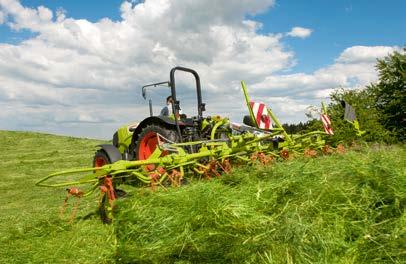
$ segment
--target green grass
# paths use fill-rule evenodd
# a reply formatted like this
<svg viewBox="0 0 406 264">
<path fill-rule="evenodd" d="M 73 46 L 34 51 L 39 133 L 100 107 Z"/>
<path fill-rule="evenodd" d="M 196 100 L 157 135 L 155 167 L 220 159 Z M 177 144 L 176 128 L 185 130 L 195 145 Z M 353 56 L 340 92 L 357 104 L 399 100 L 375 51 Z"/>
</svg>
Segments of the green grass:
<svg viewBox="0 0 406 264">
<path fill-rule="evenodd" d="M 131 196 L 118 202 L 118 214 L 113 226 L 102 225 L 94 213 L 97 207 L 97 196 L 82 200 L 76 219 L 73 223 L 59 217 L 59 210 L 65 197 L 64 188 L 41 188 L 33 185 L 36 181 L 49 173 L 69 168 L 89 166 L 96 147 L 99 141 L 33 133 L 0 131 L 0 263 L 221 263 L 402 263 L 405 259 L 405 234 L 406 218 L 404 210 L 406 200 L 405 171 L 406 149 L 402 146 L 375 146 L 356 152 L 313 159 L 301 159 L 278 163 L 266 168 L 259 167 L 241 168 L 228 175 L 212 181 L 192 182 L 186 186 L 153 192 L 148 188 L 128 188 Z"/>
<path fill-rule="evenodd" d="M 0 236 L 0 263 L 100 263 L 107 262 L 114 255 L 112 227 L 101 224 L 96 215 L 92 215 L 97 207 L 97 200 L 83 198 L 77 215 L 79 219 L 70 225 L 67 220 L 59 218 L 60 207 L 63 203 L 66 193 L 63 188 L 42 188 L 34 186 L 35 182 L 49 173 L 64 169 L 91 165 L 95 147 L 100 141 L 42 134 L 36 133 L 0 131 Z M 70 218 L 68 213 L 65 218 Z"/>
<path fill-rule="evenodd" d="M 138 190 L 133 193 L 133 199 L 122 200 L 115 225 L 118 242 L 117 258 L 122 262 L 185 263 L 401 263 L 406 261 L 406 239 L 405 232 L 406 216 L 404 212 L 406 201 L 406 177 L 405 168 L 406 152 L 404 148 L 390 147 L 372 147 L 363 151 L 314 159 L 297 159 L 268 167 L 242 168 L 219 179 L 208 182 L 197 182 L 181 188 L 157 191 Z"/>
</svg>

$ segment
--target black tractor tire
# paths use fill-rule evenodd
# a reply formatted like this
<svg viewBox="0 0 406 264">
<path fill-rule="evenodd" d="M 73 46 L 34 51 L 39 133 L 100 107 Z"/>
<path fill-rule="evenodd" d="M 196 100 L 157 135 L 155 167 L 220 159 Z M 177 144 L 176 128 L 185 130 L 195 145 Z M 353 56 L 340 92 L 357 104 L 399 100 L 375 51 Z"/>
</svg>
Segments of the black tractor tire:
<svg viewBox="0 0 406 264">
<path fill-rule="evenodd" d="M 173 142 L 179 142 L 179 137 L 175 129 L 167 128 L 163 126 L 159 125 L 149 125 L 144 127 L 138 135 L 135 141 L 135 151 L 134 155 L 136 160 L 144 160 L 148 158 L 148 154 L 152 154 L 153 150 L 155 150 L 156 144 L 154 148 L 153 146 L 155 142 L 153 138 L 153 134 L 158 134 L 167 139 Z"/>
</svg>

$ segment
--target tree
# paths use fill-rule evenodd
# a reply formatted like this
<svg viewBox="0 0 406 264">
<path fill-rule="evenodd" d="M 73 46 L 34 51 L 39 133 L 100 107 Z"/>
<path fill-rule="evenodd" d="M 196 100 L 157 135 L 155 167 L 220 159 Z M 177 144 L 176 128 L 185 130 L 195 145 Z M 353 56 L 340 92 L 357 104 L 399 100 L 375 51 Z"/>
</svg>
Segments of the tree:
<svg viewBox="0 0 406 264">
<path fill-rule="evenodd" d="M 300 122 L 297 124 L 290 124 L 286 123 L 282 125 L 285 130 L 288 134 L 300 134 L 304 133 L 308 125 L 308 122 L 302 123 L 304 122 Z"/>
<path fill-rule="evenodd" d="M 371 89 L 366 88 L 359 90 L 349 90 L 341 89 L 337 90 L 330 95 L 331 101 L 328 108 L 328 112 L 331 118 L 334 135 L 328 139 L 331 144 L 335 144 L 341 142 L 350 142 L 359 139 L 353 124 L 344 119 L 344 108 L 341 103 L 344 101 L 352 106 L 355 110 L 357 119 L 360 125 L 361 130 L 367 131 L 361 138 L 366 141 L 377 141 L 392 142 L 393 140 L 391 135 L 380 122 L 381 114 L 376 107 L 376 98 Z"/>
<path fill-rule="evenodd" d="M 378 82 L 367 87 L 368 90 L 371 90 L 375 97 L 375 107 L 380 113 L 380 121 L 384 127 L 388 130 L 400 141 L 405 141 L 406 137 L 406 67 L 406 47 L 404 47 L 402 52 L 395 52 L 382 59 L 378 60 L 376 67 L 379 75 L 379 80 Z"/>
</svg>

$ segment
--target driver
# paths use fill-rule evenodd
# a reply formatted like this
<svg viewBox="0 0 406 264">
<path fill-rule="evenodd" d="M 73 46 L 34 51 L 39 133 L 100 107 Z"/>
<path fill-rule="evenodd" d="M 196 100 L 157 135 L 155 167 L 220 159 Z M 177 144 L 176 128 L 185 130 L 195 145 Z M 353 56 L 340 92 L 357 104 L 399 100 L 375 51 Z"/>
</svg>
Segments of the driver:
<svg viewBox="0 0 406 264">
<path fill-rule="evenodd" d="M 163 107 L 160 113 L 160 116 L 169 116 L 169 113 L 172 112 L 172 106 L 173 100 L 172 96 L 168 96 L 166 100 L 166 106 Z"/>
</svg>

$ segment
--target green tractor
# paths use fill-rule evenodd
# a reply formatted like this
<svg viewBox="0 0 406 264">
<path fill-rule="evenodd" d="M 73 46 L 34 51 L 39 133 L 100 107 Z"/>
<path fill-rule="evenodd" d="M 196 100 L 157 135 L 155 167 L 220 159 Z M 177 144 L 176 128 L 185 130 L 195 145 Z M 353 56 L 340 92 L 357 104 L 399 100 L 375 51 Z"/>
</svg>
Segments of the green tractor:
<svg viewBox="0 0 406 264">
<path fill-rule="evenodd" d="M 150 115 L 138 124 L 123 126 L 113 135 L 113 140 L 112 144 L 104 144 L 99 146 L 100 148 L 95 154 L 93 163 L 94 167 L 102 167 L 103 165 L 113 163 L 119 160 L 145 160 L 150 157 L 160 142 L 179 143 L 211 139 L 211 117 L 204 118 L 203 113 L 205 110 L 205 105 L 202 101 L 200 78 L 197 72 L 191 69 L 182 67 L 175 67 L 170 72 L 170 81 L 151 84 L 142 87 L 142 96 L 146 99 L 146 88 L 150 86 L 169 85 L 171 92 L 171 96 L 173 100 L 171 116 L 154 116 L 152 113 L 152 104 L 149 100 Z M 176 70 L 191 73 L 194 77 L 196 82 L 197 102 L 197 108 L 198 112 L 197 116 L 191 117 L 186 117 L 186 115 L 180 114 L 180 103 L 177 99 L 176 91 L 175 74 Z M 193 148 L 189 147 L 188 152 L 194 152 Z"/>
<path fill-rule="evenodd" d="M 93 161 L 93 167 L 102 167 L 107 164 L 111 164 L 121 160 L 146 160 L 151 157 L 158 145 L 165 143 L 177 143 L 203 141 L 218 138 L 227 133 L 231 133 L 230 127 L 216 127 L 216 134 L 211 134 L 213 125 L 217 123 L 219 117 L 202 117 L 205 110 L 205 105 L 202 101 L 200 78 L 198 74 L 195 70 L 179 66 L 171 69 L 170 74 L 170 81 L 149 84 L 142 87 L 142 97 L 146 99 L 146 87 L 165 85 L 170 87 L 171 96 L 173 100 L 172 107 L 172 115 L 168 116 L 153 116 L 152 103 L 149 99 L 149 104 L 150 116 L 146 118 L 138 124 L 133 124 L 122 126 L 114 133 L 112 144 L 101 144 L 95 154 Z M 195 78 L 197 98 L 197 116 L 189 117 L 180 113 L 180 103 L 177 99 L 176 89 L 175 74 L 176 71 L 180 71 L 192 74 Z M 107 203 L 108 198 L 106 193 L 100 201 L 99 212 L 104 222 L 109 222 L 111 218 L 108 211 L 111 210 Z M 185 146 L 185 150 L 189 153 L 193 153 L 197 151 L 196 145 Z M 149 165 L 144 168 L 150 172 L 155 169 L 154 165 Z M 125 195 L 125 193 L 115 188 L 116 196 Z M 120 182 L 115 181 L 115 185 L 118 183 L 127 183 L 132 184 L 132 182 L 126 182 L 126 177 Z M 169 151 L 163 151 L 160 156 L 168 155 Z"/>
</svg>

